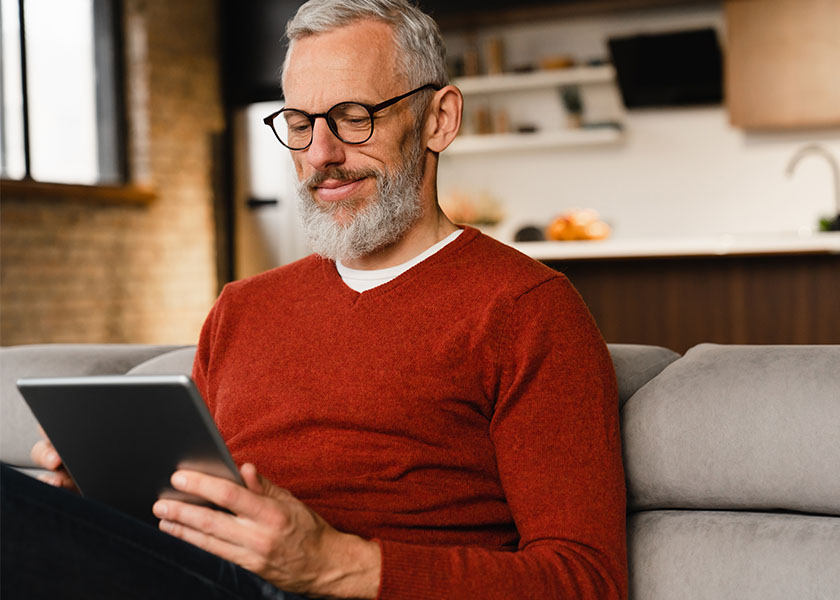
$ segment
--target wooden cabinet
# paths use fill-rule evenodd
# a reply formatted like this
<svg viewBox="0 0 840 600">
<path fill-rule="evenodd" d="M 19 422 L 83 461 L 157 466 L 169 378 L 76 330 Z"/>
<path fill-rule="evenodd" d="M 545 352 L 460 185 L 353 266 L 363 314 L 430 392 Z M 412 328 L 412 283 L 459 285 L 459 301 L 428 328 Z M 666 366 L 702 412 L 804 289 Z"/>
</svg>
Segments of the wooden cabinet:
<svg viewBox="0 0 840 600">
<path fill-rule="evenodd" d="M 725 7 L 727 36 L 725 88 L 730 120 L 734 126 L 749 129 L 775 129 L 835 126 L 840 125 L 840 0 L 726 0 Z"/>
<path fill-rule="evenodd" d="M 735 256 L 680 258 L 544 261 L 550 266 L 564 273 L 581 293 L 607 341 L 661 345 L 682 353 L 698 343 L 707 342 L 734 344 L 840 344 L 840 254 L 798 254 L 790 255 Z"/>
</svg>

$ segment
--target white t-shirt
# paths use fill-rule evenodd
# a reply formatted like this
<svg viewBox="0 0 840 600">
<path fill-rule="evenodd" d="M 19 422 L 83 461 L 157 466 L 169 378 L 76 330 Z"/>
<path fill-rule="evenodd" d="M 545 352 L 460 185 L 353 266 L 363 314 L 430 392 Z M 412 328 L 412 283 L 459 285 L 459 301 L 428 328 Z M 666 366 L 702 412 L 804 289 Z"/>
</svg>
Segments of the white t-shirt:
<svg viewBox="0 0 840 600">
<path fill-rule="evenodd" d="M 347 286 L 360 293 L 369 290 L 392 280 L 434 254 L 453 241 L 462 233 L 463 229 L 459 229 L 442 240 L 408 261 L 399 265 L 382 269 L 368 270 L 359 270 L 350 268 L 344 265 L 340 261 L 336 261 L 337 271 Z"/>
</svg>

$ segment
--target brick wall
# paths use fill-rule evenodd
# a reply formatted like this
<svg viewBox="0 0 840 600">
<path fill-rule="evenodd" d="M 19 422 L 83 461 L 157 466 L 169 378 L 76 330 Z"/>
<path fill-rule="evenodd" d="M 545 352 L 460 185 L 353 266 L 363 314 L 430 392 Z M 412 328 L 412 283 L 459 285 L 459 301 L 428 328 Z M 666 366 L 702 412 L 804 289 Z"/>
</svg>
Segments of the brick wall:
<svg viewBox="0 0 840 600">
<path fill-rule="evenodd" d="M 0 339 L 2 345 L 43 342 L 194 343 L 217 290 L 210 138 L 224 128 L 219 86 L 218 35 L 216 2 L 209 0 L 125 0 L 126 74 L 129 129 L 129 160 L 134 181 L 155 190 L 156 198 L 146 205 L 131 205 L 3 193 L 0 216 Z"/>
</svg>

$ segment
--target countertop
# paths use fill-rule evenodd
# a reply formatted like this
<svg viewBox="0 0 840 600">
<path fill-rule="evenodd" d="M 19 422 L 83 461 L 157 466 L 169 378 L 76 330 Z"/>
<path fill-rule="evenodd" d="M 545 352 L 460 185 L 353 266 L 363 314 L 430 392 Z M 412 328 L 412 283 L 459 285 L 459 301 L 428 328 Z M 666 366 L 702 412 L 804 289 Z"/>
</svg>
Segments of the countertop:
<svg viewBox="0 0 840 600">
<path fill-rule="evenodd" d="M 840 254 L 840 232 L 826 232 L 802 234 L 795 232 L 759 233 L 675 237 L 613 238 L 607 240 L 558 242 L 554 241 L 509 243 L 513 247 L 537 260 L 556 260 L 667 257 L 683 257 L 759 255 L 832 254 Z"/>
</svg>

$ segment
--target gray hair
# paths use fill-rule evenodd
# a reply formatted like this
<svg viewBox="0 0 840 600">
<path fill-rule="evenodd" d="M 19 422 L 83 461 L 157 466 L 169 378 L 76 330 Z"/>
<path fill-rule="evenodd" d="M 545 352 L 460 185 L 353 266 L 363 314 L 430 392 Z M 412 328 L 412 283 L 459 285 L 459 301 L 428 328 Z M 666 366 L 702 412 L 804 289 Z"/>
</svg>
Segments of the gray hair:
<svg viewBox="0 0 840 600">
<path fill-rule="evenodd" d="M 444 86 L 449 83 L 446 66 L 445 47 L 438 27 L 435 21 L 408 0 L 310 0 L 299 8 L 296 14 L 287 24 L 286 33 L 290 45 L 283 68 L 284 74 L 288 63 L 292 44 L 298 39 L 312 35 L 329 31 L 361 19 L 374 19 L 382 21 L 392 26 L 398 51 L 397 63 L 399 69 L 412 89 L 428 83 Z"/>
</svg>

